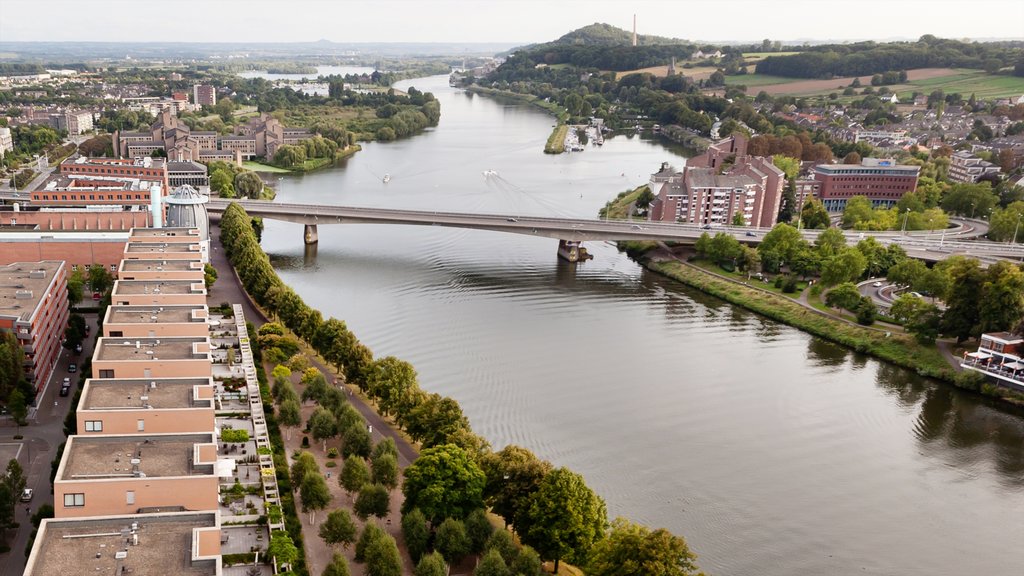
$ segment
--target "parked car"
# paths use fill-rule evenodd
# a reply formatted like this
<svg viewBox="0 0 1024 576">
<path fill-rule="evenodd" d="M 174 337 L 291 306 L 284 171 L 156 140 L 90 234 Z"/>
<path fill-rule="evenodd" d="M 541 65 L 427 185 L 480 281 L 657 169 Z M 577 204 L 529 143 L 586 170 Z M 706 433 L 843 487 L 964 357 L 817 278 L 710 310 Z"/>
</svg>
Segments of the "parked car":
<svg viewBox="0 0 1024 576">
<path fill-rule="evenodd" d="M 21 495 L 20 500 L 23 502 L 28 502 L 32 500 L 34 492 L 32 488 L 24 488 Z"/>
<path fill-rule="evenodd" d="M 69 373 L 73 373 L 77 372 L 77 365 L 74 363 L 70 363 L 68 366 L 68 371 Z"/>
<path fill-rule="evenodd" d="M 874 287 L 879 288 L 883 286 L 883 283 L 880 281 L 876 281 L 871 285 Z"/>
<path fill-rule="evenodd" d="M 747 231 L 745 234 L 746 236 L 751 237 L 756 237 L 756 233 L 752 231 Z"/>
<path fill-rule="evenodd" d="M 62 385 L 61 390 L 60 388 L 59 394 L 61 397 L 65 397 L 69 395 L 70 387 L 69 385 L 65 384 L 66 385 Z"/>
<path fill-rule="evenodd" d="M 75 353 L 80 353 L 84 350 L 83 349 L 81 344 L 77 344 L 75 347 Z"/>
</svg>

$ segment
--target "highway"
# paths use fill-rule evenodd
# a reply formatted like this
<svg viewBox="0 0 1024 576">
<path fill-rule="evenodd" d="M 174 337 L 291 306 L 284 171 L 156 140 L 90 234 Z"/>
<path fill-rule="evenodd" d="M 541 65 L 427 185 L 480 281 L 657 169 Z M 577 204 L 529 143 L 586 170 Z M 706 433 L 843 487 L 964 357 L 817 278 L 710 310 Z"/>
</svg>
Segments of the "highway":
<svg viewBox="0 0 1024 576">
<path fill-rule="evenodd" d="M 639 221 L 559 218 L 501 214 L 477 214 L 449 212 L 268 202 L 251 201 L 237 201 L 250 215 L 307 225 L 346 224 L 387 224 L 437 226 L 496 231 L 582 242 L 593 241 L 643 240 L 693 242 L 705 232 L 726 232 L 746 244 L 757 245 L 768 230 L 745 227 L 716 227 L 708 229 L 697 225 Z M 1024 247 L 1019 244 L 997 243 L 973 239 L 986 234 L 987 226 L 979 221 L 957 220 L 956 226 L 945 231 L 889 232 L 843 231 L 851 245 L 870 235 L 883 244 L 899 244 L 912 257 L 930 261 L 942 260 L 954 254 L 970 255 L 986 262 L 1002 259 L 1024 260 Z M 233 201 L 213 199 L 206 205 L 211 214 L 219 214 Z M 802 230 L 801 234 L 812 243 L 821 230 Z"/>
</svg>

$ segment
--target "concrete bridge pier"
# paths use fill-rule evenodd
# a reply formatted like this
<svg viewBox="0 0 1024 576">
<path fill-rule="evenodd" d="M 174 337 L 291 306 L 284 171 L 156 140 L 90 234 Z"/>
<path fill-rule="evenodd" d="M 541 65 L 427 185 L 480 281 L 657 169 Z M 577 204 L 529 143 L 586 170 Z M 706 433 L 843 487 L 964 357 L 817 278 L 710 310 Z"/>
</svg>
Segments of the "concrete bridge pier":
<svg viewBox="0 0 1024 576">
<path fill-rule="evenodd" d="M 594 257 L 590 255 L 580 241 L 568 240 L 559 240 L 558 250 L 557 252 L 558 256 L 570 262 L 576 262 L 585 261 Z"/>
<path fill-rule="evenodd" d="M 304 240 L 305 244 L 309 245 L 318 243 L 318 232 L 316 224 L 305 224 L 304 227 Z"/>
</svg>

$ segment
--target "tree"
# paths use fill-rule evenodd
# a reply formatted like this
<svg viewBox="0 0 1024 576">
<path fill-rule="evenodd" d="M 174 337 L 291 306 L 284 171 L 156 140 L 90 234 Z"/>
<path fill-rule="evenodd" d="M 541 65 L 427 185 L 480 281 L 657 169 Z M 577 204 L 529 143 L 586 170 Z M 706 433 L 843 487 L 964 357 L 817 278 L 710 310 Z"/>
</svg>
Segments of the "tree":
<svg viewBox="0 0 1024 576">
<path fill-rule="evenodd" d="M 842 164 L 849 164 L 858 165 L 861 163 L 862 159 L 861 155 L 855 151 L 850 151 L 844 158 Z"/>
<path fill-rule="evenodd" d="M 227 171 L 217 169 L 210 176 L 210 186 L 212 191 L 217 193 L 226 198 L 234 198 L 234 187 L 231 176 Z"/>
<path fill-rule="evenodd" d="M 326 452 L 326 443 L 328 439 L 336 436 L 338 432 L 335 419 L 333 414 L 325 408 L 318 406 L 311 415 L 308 421 L 308 426 L 315 440 L 322 442 L 324 452 Z"/>
<path fill-rule="evenodd" d="M 371 460 L 375 459 L 384 454 L 390 454 L 397 459 L 398 457 L 398 452 L 397 447 L 393 439 L 389 437 L 386 437 L 374 445 L 374 446 L 371 456 Z"/>
<path fill-rule="evenodd" d="M 278 567 L 291 566 L 299 557 L 299 552 L 291 538 L 285 530 L 276 530 L 272 532 L 270 543 L 267 550 L 267 555 L 274 559 Z"/>
<path fill-rule="evenodd" d="M 929 306 L 923 299 L 908 293 L 901 295 L 894 300 L 890 308 L 890 315 L 899 322 L 905 324 L 915 318 L 925 309 Z"/>
<path fill-rule="evenodd" d="M 1014 201 L 1003 209 L 996 208 L 993 212 L 990 221 L 990 226 L 988 234 L 988 238 L 994 241 L 999 241 L 1020 242 L 1024 237 L 1021 230 L 1021 224 L 1024 219 L 1024 201 Z"/>
<path fill-rule="evenodd" d="M 438 527 L 436 531 L 434 545 L 449 564 L 456 564 L 466 555 L 470 552 L 471 543 L 463 522 L 454 518 L 446 518 Z"/>
<path fill-rule="evenodd" d="M 515 559 L 519 552 L 519 548 L 509 530 L 495 530 L 484 546 L 485 551 L 495 550 L 499 552 L 507 564 L 511 564 Z"/>
<path fill-rule="evenodd" d="M 370 394 L 378 400 L 380 408 L 386 415 L 407 410 L 412 407 L 408 405 L 408 398 L 411 392 L 418 387 L 416 373 L 411 364 L 390 356 L 372 362 L 367 380 L 367 384 Z"/>
<path fill-rule="evenodd" d="M 846 246 L 846 239 L 842 231 L 836 228 L 828 228 L 819 234 L 815 242 L 815 246 L 819 254 L 823 258 L 828 258 L 834 256 L 839 253 L 842 248 Z"/>
<path fill-rule="evenodd" d="M 68 277 L 67 281 L 68 301 L 71 306 L 74 306 L 81 302 L 83 295 L 85 280 L 81 270 L 74 270 Z"/>
<path fill-rule="evenodd" d="M 514 574 L 526 576 L 542 576 L 546 573 L 543 568 L 541 560 L 537 552 L 531 546 L 524 546 L 519 552 L 516 558 L 511 564 L 511 569 Z"/>
<path fill-rule="evenodd" d="M 740 269 L 747 272 L 747 279 L 749 280 L 751 275 L 760 272 L 761 262 L 761 258 L 756 249 L 746 245 L 742 245 L 740 254 L 737 259 L 737 263 Z"/>
<path fill-rule="evenodd" d="M 801 219 L 804 228 L 811 229 L 824 229 L 829 227 L 830 221 L 828 213 L 821 202 L 812 198 L 808 198 L 801 210 Z"/>
<path fill-rule="evenodd" d="M 485 545 L 494 531 L 494 527 L 490 522 L 484 509 L 480 508 L 473 511 L 468 515 L 464 523 L 467 535 L 470 541 L 470 551 L 475 554 L 478 554 L 484 550 Z"/>
<path fill-rule="evenodd" d="M 72 350 L 81 345 L 85 338 L 86 334 L 86 321 L 81 315 L 72 313 L 69 317 L 68 324 L 64 333 L 64 339 L 63 346 L 67 349 Z"/>
<path fill-rule="evenodd" d="M 8 407 L 15 422 L 18 427 L 23 426 L 27 424 L 27 416 L 28 412 L 27 399 L 21 389 L 15 388 L 10 394 L 8 398 Z"/>
<path fill-rule="evenodd" d="M 948 274 L 950 290 L 944 297 L 947 306 L 942 319 L 942 330 L 945 334 L 956 337 L 958 344 L 968 338 L 980 334 L 979 328 L 980 314 L 978 298 L 981 294 L 984 277 L 977 260 L 960 256 L 954 256 L 942 262 L 942 269 Z"/>
<path fill-rule="evenodd" d="M 992 190 L 990 182 L 983 182 L 976 184 L 954 184 L 942 198 L 941 207 L 948 212 L 970 217 L 987 215 L 989 211 L 998 204 L 998 198 Z"/>
<path fill-rule="evenodd" d="M 246 171 L 236 175 L 234 179 L 234 189 L 238 195 L 251 199 L 257 199 L 261 198 L 265 184 L 256 172 Z"/>
<path fill-rule="evenodd" d="M 730 234 L 723 232 L 719 232 L 711 239 L 707 249 L 707 255 L 713 261 L 719 264 L 726 262 L 733 262 L 741 253 L 741 246 L 738 240 Z"/>
<path fill-rule="evenodd" d="M 88 274 L 88 282 L 93 292 L 106 293 L 113 285 L 114 277 L 105 265 L 95 264 L 89 267 Z"/>
<path fill-rule="evenodd" d="M 860 304 L 861 296 L 855 284 L 849 282 L 845 282 L 828 291 L 826 295 L 825 302 L 827 306 L 838 309 L 843 309 L 853 311 Z"/>
<path fill-rule="evenodd" d="M 414 562 L 419 561 L 427 549 L 430 537 L 430 531 L 427 526 L 426 517 L 417 509 L 414 509 L 402 515 L 401 526 L 404 541 Z"/>
<path fill-rule="evenodd" d="M 851 282 L 861 277 L 867 266 L 867 259 L 856 248 L 844 247 L 837 254 L 825 260 L 822 265 L 821 282 L 827 286 L 833 286 L 842 282 Z"/>
<path fill-rule="evenodd" d="M 208 291 L 213 286 L 216 281 L 218 277 L 217 270 L 213 266 L 208 263 L 204 264 L 204 283 Z"/>
<path fill-rule="evenodd" d="M 342 453 L 345 458 L 356 456 L 365 458 L 370 455 L 372 448 L 372 440 L 368 430 L 361 422 L 350 424 L 344 431 L 343 436 Z"/>
<path fill-rule="evenodd" d="M 587 574 L 591 576 L 695 576 L 699 572 L 695 563 L 696 557 L 689 549 L 684 539 L 674 535 L 664 529 L 652 531 L 645 526 L 634 524 L 623 518 L 618 518 L 612 522 L 610 533 L 593 547 L 586 569 Z"/>
<path fill-rule="evenodd" d="M 382 536 L 372 541 L 367 547 L 365 553 L 367 576 L 402 576 L 402 564 L 400 555 L 395 539 L 388 534 Z"/>
<path fill-rule="evenodd" d="M 301 425 L 301 411 L 297 400 L 293 398 L 289 398 L 281 402 L 278 413 L 278 422 L 286 428 L 286 436 L 289 441 L 293 429 Z"/>
<path fill-rule="evenodd" d="M 350 576 L 350 572 L 347 559 L 341 553 L 334 553 L 331 561 L 326 567 L 321 576 Z"/>
<path fill-rule="evenodd" d="M 926 345 L 934 344 L 941 328 L 941 323 L 942 315 L 938 307 L 932 304 L 927 304 L 907 320 L 904 325 L 905 329 L 912 334 L 919 343 Z"/>
<path fill-rule="evenodd" d="M 919 260 L 908 258 L 897 263 L 888 269 L 886 276 L 891 283 L 907 287 L 914 287 L 928 271 L 927 266 Z"/>
<path fill-rule="evenodd" d="M 310 514 L 309 521 L 312 526 L 315 522 L 315 511 L 325 509 L 330 502 L 331 498 L 329 489 L 322 475 L 318 472 L 306 473 L 300 486 L 300 494 L 302 502 L 302 510 Z"/>
<path fill-rule="evenodd" d="M 746 223 L 743 212 L 736 212 L 732 219 L 732 226 L 746 226 Z"/>
<path fill-rule="evenodd" d="M 425 555 L 420 558 L 415 571 L 415 576 L 448 576 L 447 566 L 443 557 L 436 551 L 429 554 Z"/>
<path fill-rule="evenodd" d="M 472 510 L 483 506 L 483 490 L 486 479 L 482 470 L 465 450 L 453 444 L 448 444 L 426 449 L 405 471 L 405 481 L 402 488 L 405 498 L 402 510 L 407 511 L 417 507 L 434 523 L 446 518 L 463 518 Z"/>
<path fill-rule="evenodd" d="M 989 266 L 985 273 L 979 305 L 979 333 L 1006 331 L 1013 327 L 1017 321 L 1024 317 L 1024 273 L 1017 265 L 1001 260 Z"/>
<path fill-rule="evenodd" d="M 360 491 L 365 484 L 369 483 L 370 479 L 370 471 L 364 459 L 356 456 L 346 458 L 339 479 L 339 483 L 350 495 Z"/>
<path fill-rule="evenodd" d="M 303 451 L 298 454 L 290 470 L 291 479 L 294 485 L 301 485 L 306 475 L 313 473 L 319 473 L 319 469 L 314 457 L 308 452 Z"/>
<path fill-rule="evenodd" d="M 357 516 L 364 520 L 372 515 L 382 519 L 390 513 L 390 496 L 388 488 L 380 484 L 364 484 L 358 495 L 354 505 L 353 510 Z"/>
<path fill-rule="evenodd" d="M 356 543 L 354 558 L 357 562 L 366 562 L 366 551 L 370 544 L 386 535 L 386 532 L 373 521 L 366 523 L 360 536 Z"/>
<path fill-rule="evenodd" d="M 806 244 L 797 229 L 783 222 L 775 225 L 765 236 L 758 247 L 758 251 L 761 257 L 763 265 L 766 270 L 776 271 L 783 262 L 791 261 L 801 245 Z"/>
<path fill-rule="evenodd" d="M 340 544 L 345 548 L 350 544 L 354 543 L 356 538 L 357 530 L 356 526 L 347 510 L 343 509 L 337 509 L 330 512 L 325 521 L 319 528 L 319 535 L 328 545 L 333 546 Z"/>
<path fill-rule="evenodd" d="M 605 502 L 587 486 L 581 476 L 565 468 L 558 468 L 546 475 L 532 502 L 529 514 L 532 527 L 522 540 L 534 547 L 544 556 L 554 560 L 556 574 L 561 559 L 566 558 L 578 564 L 586 559 L 591 547 L 603 534 L 607 520 Z"/>
<path fill-rule="evenodd" d="M 778 223 L 787 223 L 791 222 L 795 213 L 797 200 L 795 186 L 795 177 L 787 178 L 787 183 L 784 189 L 781 203 L 782 205 L 777 220 Z M 774 158 L 782 158 L 782 156 L 777 156 Z"/>
<path fill-rule="evenodd" d="M 473 572 L 473 576 L 511 576 L 511 573 L 505 561 L 497 550 L 491 550 L 485 554 Z"/>
<path fill-rule="evenodd" d="M 396 457 L 392 454 L 385 451 L 372 460 L 372 481 L 383 486 L 389 490 L 394 489 L 398 484 L 398 478 L 399 470 Z"/>
</svg>

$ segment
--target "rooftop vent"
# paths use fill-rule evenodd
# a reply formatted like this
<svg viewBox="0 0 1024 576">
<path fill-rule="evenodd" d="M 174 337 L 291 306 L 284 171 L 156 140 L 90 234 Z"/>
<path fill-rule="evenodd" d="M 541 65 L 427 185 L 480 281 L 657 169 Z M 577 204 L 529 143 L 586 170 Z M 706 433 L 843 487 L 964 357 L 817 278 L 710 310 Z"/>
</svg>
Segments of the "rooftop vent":
<svg viewBox="0 0 1024 576">
<path fill-rule="evenodd" d="M 17 290 L 15 293 L 15 299 L 33 299 L 33 292 L 30 290 Z"/>
<path fill-rule="evenodd" d="M 33 270 L 29 272 L 29 277 L 33 279 L 40 279 L 45 278 L 45 270 L 39 269 L 41 270 Z"/>
</svg>

